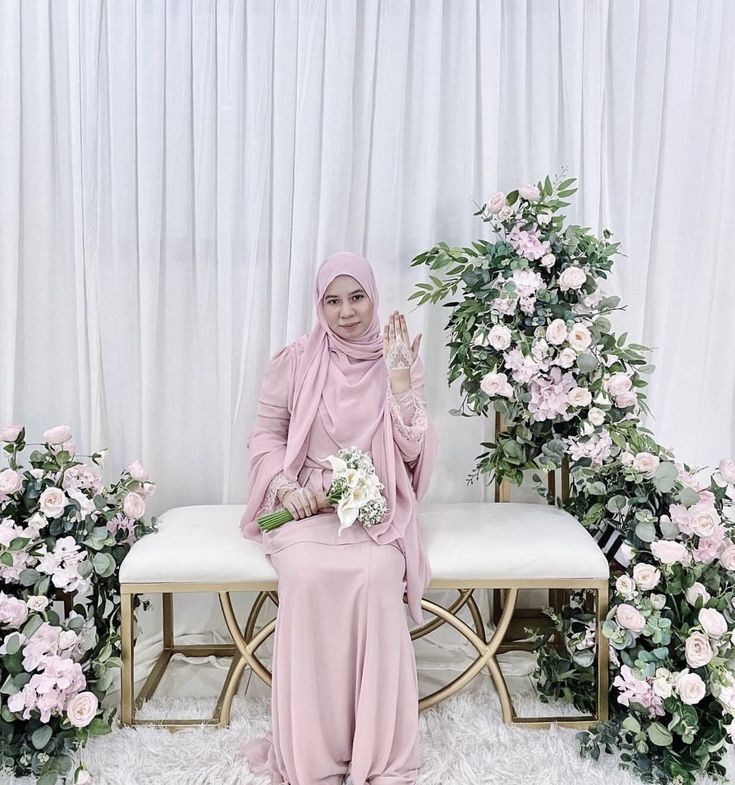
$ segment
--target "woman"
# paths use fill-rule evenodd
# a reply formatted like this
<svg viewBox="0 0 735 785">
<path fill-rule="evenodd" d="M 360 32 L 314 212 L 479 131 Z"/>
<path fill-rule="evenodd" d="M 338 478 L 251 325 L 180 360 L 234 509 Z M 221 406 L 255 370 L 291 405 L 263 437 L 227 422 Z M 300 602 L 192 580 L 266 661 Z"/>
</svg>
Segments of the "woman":
<svg viewBox="0 0 735 785">
<path fill-rule="evenodd" d="M 403 599 L 404 589 L 412 618 L 419 624 L 424 622 L 420 601 L 430 579 L 417 519 L 417 503 L 428 485 L 436 446 L 435 431 L 425 412 L 422 365 L 418 355 L 420 335 L 411 345 L 404 318 L 394 313 L 382 331 L 378 316 L 378 294 L 372 267 L 362 256 L 342 251 L 324 260 L 317 273 L 314 294 L 317 322 L 311 330 L 273 356 L 265 372 L 255 425 L 247 441 L 250 452 L 250 492 L 241 527 L 245 537 L 260 543 L 278 574 L 279 605 L 273 647 L 272 724 L 267 736 L 244 745 L 243 751 L 252 771 L 270 773 L 272 785 L 341 785 L 349 768 L 353 784 L 392 785 L 415 782 L 419 768 L 417 675 Z M 327 456 L 352 445 L 371 454 L 389 508 L 381 523 L 366 529 L 357 521 L 338 536 L 339 520 L 320 496 L 331 485 L 331 468 Z M 256 520 L 281 504 L 296 518 L 271 532 L 260 531 Z"/>
</svg>

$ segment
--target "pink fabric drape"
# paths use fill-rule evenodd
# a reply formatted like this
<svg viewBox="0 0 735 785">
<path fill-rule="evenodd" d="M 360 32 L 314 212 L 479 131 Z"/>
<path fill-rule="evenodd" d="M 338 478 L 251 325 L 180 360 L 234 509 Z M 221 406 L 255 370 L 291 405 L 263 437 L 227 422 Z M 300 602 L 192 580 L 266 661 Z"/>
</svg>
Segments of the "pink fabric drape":
<svg viewBox="0 0 735 785">
<path fill-rule="evenodd" d="M 406 566 L 406 593 L 411 616 L 419 625 L 425 621 L 419 602 L 431 578 L 419 527 L 417 504 L 424 494 L 430 481 L 436 449 L 436 433 L 429 418 L 421 448 L 415 461 L 405 462 L 398 447 L 389 405 L 388 374 L 383 357 L 381 322 L 378 315 L 379 297 L 373 271 L 368 261 L 357 254 L 342 251 L 327 258 L 319 268 L 315 281 L 314 302 L 317 320 L 311 331 L 298 339 L 288 348 L 293 359 L 288 374 L 270 374 L 264 381 L 257 411 L 257 423 L 247 439 L 250 452 L 249 494 L 241 525 L 243 535 L 269 549 L 269 538 L 276 537 L 279 531 L 264 533 L 257 525 L 257 517 L 271 481 L 280 472 L 297 481 L 306 456 L 309 432 L 315 417 L 321 416 L 329 435 L 342 447 L 356 446 L 370 452 L 388 503 L 388 512 L 381 523 L 366 530 L 371 538 L 379 544 L 395 544 L 404 555 Z M 337 275 L 349 275 L 358 280 L 372 301 L 374 306 L 372 322 L 363 335 L 347 342 L 328 327 L 322 303 L 324 292 Z M 417 395 L 423 399 L 424 371 L 422 360 L 418 357 L 411 367 L 411 384 Z"/>
</svg>

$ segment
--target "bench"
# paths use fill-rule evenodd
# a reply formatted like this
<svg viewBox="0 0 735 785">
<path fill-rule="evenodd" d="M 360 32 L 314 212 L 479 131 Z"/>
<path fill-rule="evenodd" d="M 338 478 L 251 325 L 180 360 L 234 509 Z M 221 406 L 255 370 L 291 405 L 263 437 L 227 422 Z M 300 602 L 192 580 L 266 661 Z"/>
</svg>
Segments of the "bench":
<svg viewBox="0 0 735 785">
<path fill-rule="evenodd" d="M 592 537 L 572 515 L 556 507 L 531 503 L 422 503 L 419 517 L 432 574 L 430 589 L 457 589 L 458 595 L 448 608 L 423 598 L 422 609 L 435 617 L 410 632 L 414 640 L 447 623 L 457 630 L 478 651 L 475 660 L 450 683 L 419 700 L 421 711 L 456 693 L 486 666 L 499 695 L 504 723 L 546 729 L 554 722 L 567 727 L 585 728 L 608 717 L 608 647 L 600 629 L 608 609 L 609 563 Z M 169 509 L 158 518 L 158 531 L 136 541 L 120 567 L 122 659 L 120 720 L 126 725 L 155 724 L 173 730 L 199 724 L 228 725 L 232 703 L 246 666 L 270 686 L 272 674 L 256 655 L 259 647 L 275 630 L 275 618 L 256 631 L 259 614 L 268 596 L 277 604 L 277 574 L 257 544 L 245 539 L 238 530 L 244 504 L 187 506 Z M 597 626 L 596 674 L 596 705 L 594 714 L 578 717 L 518 717 L 496 656 L 509 625 L 520 589 L 591 589 L 595 598 Z M 142 702 L 153 695 L 173 654 L 231 657 L 231 664 L 212 717 L 206 721 L 190 719 L 140 720 L 134 715 Z M 189 592 L 217 592 L 232 644 L 177 645 L 173 633 L 173 594 Z M 162 594 L 163 649 L 138 695 L 134 696 L 134 651 L 133 612 L 135 595 Z M 502 611 L 490 640 L 472 592 L 479 587 L 504 590 Z M 231 592 L 258 592 L 242 632 L 231 601 Z M 474 626 L 465 623 L 456 613 L 466 604 Z"/>
</svg>

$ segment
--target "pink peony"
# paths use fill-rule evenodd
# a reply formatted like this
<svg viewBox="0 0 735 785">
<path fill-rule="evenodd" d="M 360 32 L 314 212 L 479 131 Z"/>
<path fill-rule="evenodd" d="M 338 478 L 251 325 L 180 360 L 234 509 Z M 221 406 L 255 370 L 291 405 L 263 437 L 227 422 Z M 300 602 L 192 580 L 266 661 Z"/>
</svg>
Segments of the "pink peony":
<svg viewBox="0 0 735 785">
<path fill-rule="evenodd" d="M 501 192 L 496 192 L 490 196 L 485 206 L 488 213 L 493 214 L 499 213 L 503 207 L 507 205 L 507 202 L 505 194 Z"/>
<path fill-rule="evenodd" d="M 517 188 L 520 197 L 528 201 L 537 201 L 540 197 L 540 193 L 539 188 L 531 184 L 524 183 Z"/>
<path fill-rule="evenodd" d="M 142 464 L 136 460 L 131 463 L 127 468 L 132 478 L 140 482 L 145 482 L 149 479 L 148 472 Z"/>
</svg>

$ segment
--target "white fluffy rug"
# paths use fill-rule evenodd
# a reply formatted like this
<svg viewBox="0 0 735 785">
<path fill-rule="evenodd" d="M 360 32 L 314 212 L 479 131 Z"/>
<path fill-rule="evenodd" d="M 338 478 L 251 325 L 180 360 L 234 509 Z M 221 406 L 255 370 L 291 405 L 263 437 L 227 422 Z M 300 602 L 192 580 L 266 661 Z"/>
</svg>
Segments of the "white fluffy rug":
<svg viewBox="0 0 735 785">
<path fill-rule="evenodd" d="M 580 759 L 575 747 L 574 731 L 554 726 L 550 731 L 536 731 L 507 727 L 502 723 L 498 699 L 489 685 L 476 690 L 464 692 L 421 714 L 422 770 L 419 785 L 593 785 L 638 785 L 638 780 L 617 768 L 614 759 L 606 757 L 601 763 Z M 81 751 L 81 758 L 94 775 L 96 783 L 109 785 L 271 785 L 264 777 L 252 775 L 237 756 L 238 747 L 250 737 L 264 733 L 269 725 L 269 698 L 237 696 L 233 708 L 231 727 L 224 729 L 196 727 L 174 733 L 150 727 L 118 728 L 111 734 L 96 739 Z M 139 717 L 206 716 L 213 709 L 213 700 L 189 698 L 155 697 L 139 713 Z M 519 696 L 516 700 L 518 713 L 529 714 L 540 707 L 532 699 Z M 735 770 L 733 755 L 728 760 L 731 774 Z M 549 705 L 538 712 L 549 714 Z"/>
</svg>

